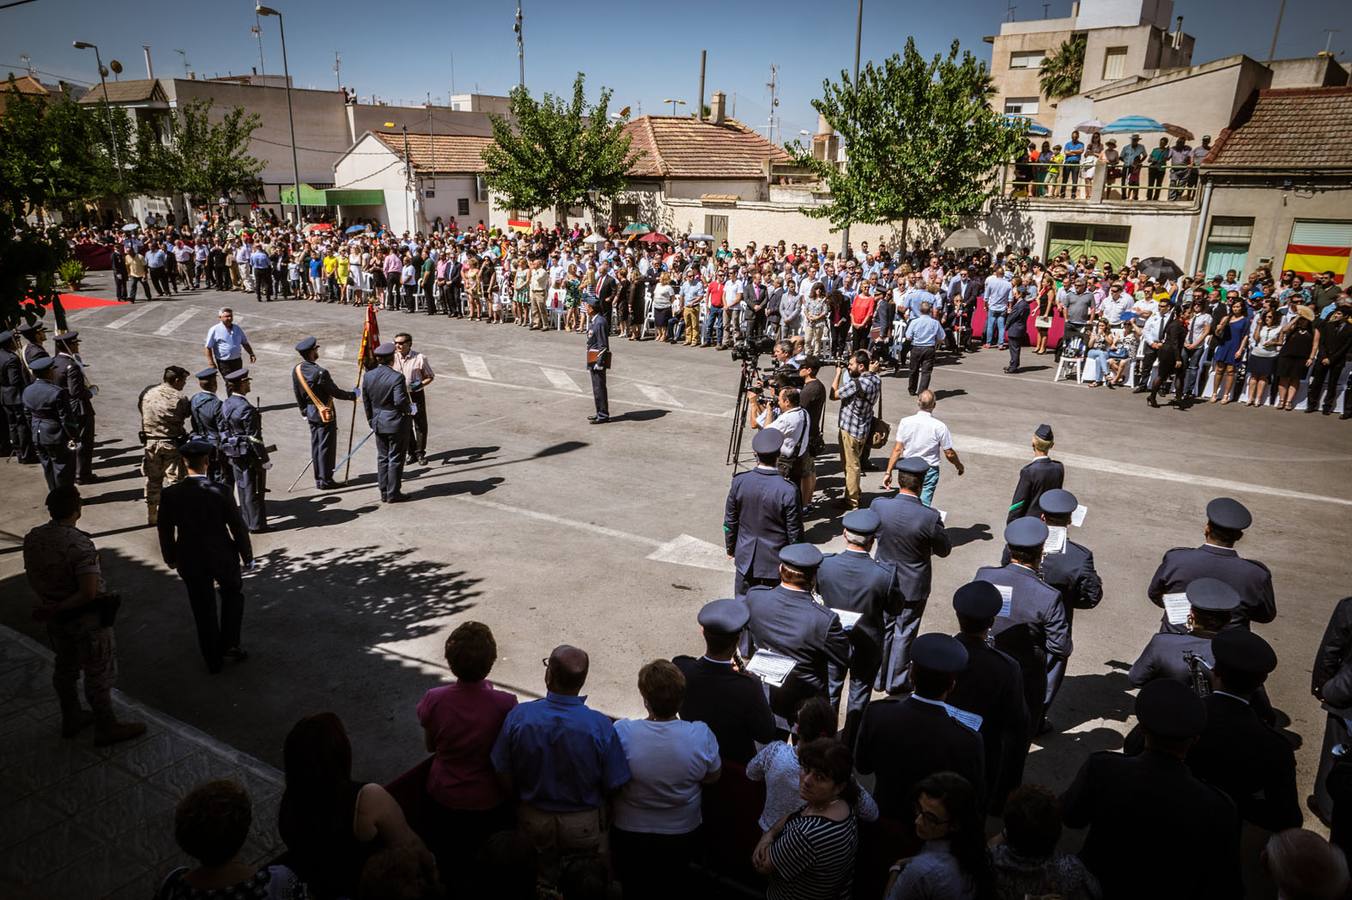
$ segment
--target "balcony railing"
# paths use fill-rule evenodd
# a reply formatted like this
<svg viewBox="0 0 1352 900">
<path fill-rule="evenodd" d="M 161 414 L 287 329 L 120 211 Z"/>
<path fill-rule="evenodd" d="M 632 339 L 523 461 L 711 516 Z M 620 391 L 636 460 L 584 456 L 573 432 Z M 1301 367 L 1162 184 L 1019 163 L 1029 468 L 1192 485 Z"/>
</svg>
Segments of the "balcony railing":
<svg viewBox="0 0 1352 900">
<path fill-rule="evenodd" d="M 1085 178 L 1086 169 L 1080 164 L 1025 162 L 1007 164 L 1001 171 L 1001 196 L 1051 202 L 1074 201 L 1096 204 L 1107 202 L 1141 203 L 1154 205 L 1191 206 L 1195 200 L 1198 188 L 1196 167 L 1167 165 L 1164 169 L 1151 169 L 1145 164 L 1132 171 L 1119 164 L 1110 166 L 1100 158 L 1093 167 L 1091 177 Z"/>
</svg>

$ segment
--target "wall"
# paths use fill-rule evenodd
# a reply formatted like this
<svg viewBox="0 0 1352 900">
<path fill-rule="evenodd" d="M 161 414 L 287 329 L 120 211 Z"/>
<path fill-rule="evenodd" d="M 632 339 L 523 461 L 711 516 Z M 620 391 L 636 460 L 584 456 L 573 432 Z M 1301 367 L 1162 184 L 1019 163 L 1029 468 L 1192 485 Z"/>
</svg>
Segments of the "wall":
<svg viewBox="0 0 1352 900">
<path fill-rule="evenodd" d="M 1173 0 L 1081 0 L 1076 23 L 1080 30 L 1103 28 L 1118 26 L 1134 26 L 1140 24 L 1153 24 L 1162 28 L 1168 28 L 1173 11 Z"/>
<path fill-rule="evenodd" d="M 350 144 L 367 131 L 396 131 L 407 125 L 410 132 L 484 136 L 492 136 L 491 124 L 487 113 L 458 111 L 445 107 L 407 107 L 361 104 L 352 104 L 346 108 L 345 114 L 350 122 Z"/>
<path fill-rule="evenodd" d="M 1005 34 L 1002 26 L 1002 34 L 994 38 L 992 53 L 991 71 L 995 92 L 992 104 L 996 110 L 1003 111 L 1005 100 L 1011 98 L 1040 97 L 1039 113 L 1030 117 L 1035 121 L 1050 128 L 1055 119 L 1055 112 L 1042 94 L 1038 78 L 1041 69 L 1031 68 L 1009 69 L 1010 55 L 1015 52 L 1040 50 L 1050 55 L 1074 34 L 1070 29 Z"/>
<path fill-rule="evenodd" d="M 1106 52 L 1108 48 L 1126 47 L 1127 51 L 1123 71 L 1123 77 L 1139 76 L 1148 70 L 1186 66 L 1190 63 L 1193 38 L 1185 34 L 1182 47 L 1176 52 L 1170 43 L 1172 37 L 1169 33 L 1148 25 L 1097 29 L 1087 33 L 1084 70 L 1081 82 L 1081 92 L 1087 92 L 1111 82 L 1103 77 Z"/>
<path fill-rule="evenodd" d="M 335 166 L 331 177 L 334 183 L 345 188 L 380 189 L 385 192 L 385 207 L 346 207 L 341 210 L 345 217 L 375 218 L 387 224 L 398 234 L 410 229 L 407 212 L 405 171 L 400 158 L 372 136 L 367 135 Z"/>
<path fill-rule="evenodd" d="M 1348 83 L 1348 72 L 1329 57 L 1316 57 L 1276 60 L 1269 65 L 1272 70 L 1271 88 L 1342 86 Z"/>
<path fill-rule="evenodd" d="M 1218 216 L 1250 217 L 1254 219 L 1254 226 L 1246 268 L 1251 270 L 1256 267 L 1260 258 L 1272 258 L 1274 266 L 1281 266 L 1295 219 L 1352 221 L 1352 184 L 1345 180 L 1331 179 L 1317 186 L 1305 184 L 1284 187 L 1280 178 L 1267 185 L 1253 182 L 1229 185 L 1219 183 L 1213 188 L 1206 234 L 1210 230 L 1209 219 Z"/>
<path fill-rule="evenodd" d="M 664 186 L 667 197 L 698 200 L 704 194 L 735 195 L 739 200 L 756 201 L 767 199 L 765 178 L 755 179 L 669 179 Z"/>
<path fill-rule="evenodd" d="M 1196 211 L 1190 208 L 1166 209 L 1136 212 L 1129 204 L 1114 203 L 1090 206 L 1082 202 L 1020 204 L 1006 201 L 993 205 L 984 220 L 976 225 L 992 236 L 998 248 L 1008 244 L 1031 247 L 1035 255 L 1042 256 L 1046 249 L 1048 226 L 1052 222 L 1081 224 L 1130 226 L 1127 257 L 1166 256 L 1185 266 L 1196 220 Z"/>
<path fill-rule="evenodd" d="M 705 231 L 705 215 L 719 215 L 728 217 L 728 238 L 730 245 L 743 246 L 754 240 L 760 245 L 779 242 L 819 245 L 826 242 L 834 251 L 840 247 L 841 234 L 832 231 L 829 220 L 809 218 L 801 213 L 798 205 L 763 202 L 742 202 L 732 206 L 703 204 L 698 201 L 668 198 L 664 202 L 674 229 L 679 233 Z M 862 240 L 875 247 L 880 240 L 890 238 L 895 230 L 890 226 L 857 225 L 851 228 L 851 243 L 857 248 Z"/>
</svg>

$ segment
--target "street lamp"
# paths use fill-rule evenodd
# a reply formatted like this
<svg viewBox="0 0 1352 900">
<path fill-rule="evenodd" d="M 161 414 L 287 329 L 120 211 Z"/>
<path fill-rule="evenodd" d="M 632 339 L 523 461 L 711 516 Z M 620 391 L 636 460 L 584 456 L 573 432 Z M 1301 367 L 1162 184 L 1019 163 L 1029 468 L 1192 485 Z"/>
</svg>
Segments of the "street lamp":
<svg viewBox="0 0 1352 900">
<path fill-rule="evenodd" d="M 672 116 L 676 116 L 676 111 L 675 107 L 679 105 L 683 106 L 686 105 L 686 101 L 682 99 L 665 98 L 662 102 L 665 103 L 670 103 L 672 106 Z"/>
<path fill-rule="evenodd" d="M 82 41 L 74 41 L 72 46 L 76 49 L 93 49 L 95 53 L 105 105 L 105 118 L 109 129 L 116 169 L 120 172 L 120 161 L 115 130 L 112 123 L 109 97 L 106 86 L 105 70 L 102 64 L 99 49 L 95 44 Z"/>
<path fill-rule="evenodd" d="M 278 18 L 280 38 L 283 57 L 284 74 L 293 165 L 293 184 L 297 229 L 303 225 L 302 217 L 299 172 L 292 105 L 291 89 L 285 39 L 283 16 L 279 11 L 267 6 L 257 5 L 255 11 L 259 17 L 274 16 Z"/>
</svg>

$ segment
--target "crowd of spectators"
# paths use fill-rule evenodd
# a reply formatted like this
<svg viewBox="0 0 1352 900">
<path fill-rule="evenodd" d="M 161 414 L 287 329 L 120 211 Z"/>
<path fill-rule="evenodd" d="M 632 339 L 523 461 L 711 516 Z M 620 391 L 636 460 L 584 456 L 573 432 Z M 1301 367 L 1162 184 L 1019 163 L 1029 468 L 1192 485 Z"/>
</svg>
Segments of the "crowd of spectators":
<svg viewBox="0 0 1352 900">
<path fill-rule="evenodd" d="M 1194 148 L 1184 136 L 1159 138 L 1156 147 L 1147 148 L 1139 134 L 1132 134 L 1119 151 L 1117 139 L 1091 132 L 1087 143 L 1081 139 L 1080 130 L 1075 130 L 1064 144 L 1043 140 L 1040 145 L 1030 140 L 1014 164 L 1014 177 L 1008 187 L 1014 196 L 1090 200 L 1096 178 L 1103 183 L 1102 199 L 1161 201 L 1191 201 L 1195 196 L 1199 168 L 1213 152 L 1210 135 L 1205 135 Z"/>
</svg>

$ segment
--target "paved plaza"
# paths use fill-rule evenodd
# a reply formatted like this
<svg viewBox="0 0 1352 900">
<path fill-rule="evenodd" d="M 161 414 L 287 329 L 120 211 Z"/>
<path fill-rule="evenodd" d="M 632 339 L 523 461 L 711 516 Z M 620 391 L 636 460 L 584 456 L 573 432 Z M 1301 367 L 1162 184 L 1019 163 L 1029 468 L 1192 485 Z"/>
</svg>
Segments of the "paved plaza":
<svg viewBox="0 0 1352 900">
<path fill-rule="evenodd" d="M 298 717 L 327 709 L 339 714 L 354 739 L 354 777 L 385 782 L 419 762 L 425 752 L 413 706 L 446 675 L 441 643 L 454 624 L 474 618 L 492 626 L 501 654 L 491 680 L 526 699 L 543 693 L 541 658 L 561 642 L 590 652 L 589 703 L 614 716 L 643 715 L 635 677 L 643 662 L 701 648 L 695 613 L 704 601 L 731 593 L 732 573 L 722 549 L 721 518 L 730 470 L 724 463 L 738 372 L 726 353 L 614 340 L 611 426 L 588 428 L 591 405 L 580 336 L 389 312 L 379 314 L 382 338 L 407 329 L 438 374 L 428 393 L 432 429 L 427 463 L 406 472 L 407 505 L 380 505 L 370 444 L 354 458 L 347 488 L 317 493 L 308 474 L 287 492 L 308 458 L 308 430 L 296 409 L 290 384 L 295 340 L 312 333 L 338 383 L 352 383 L 362 313 L 353 308 L 202 291 L 156 302 L 88 308 L 70 314 L 99 393 L 96 469 L 105 481 L 86 488 L 83 527 L 99 547 L 108 584 L 125 598 L 117 625 L 121 690 L 152 725 L 144 741 L 106 751 L 57 737 L 47 658 L 38 654 L 19 546 L 25 531 L 45 520 L 41 472 L 0 464 L 7 513 L 0 532 L 0 624 L 28 637 L 0 636 L 1 841 L 8 884 L 23 880 L 29 896 L 139 895 L 172 864 L 172 804 L 198 776 L 242 771 L 256 806 L 255 860 L 271 850 L 283 737 Z M 1253 511 L 1254 525 L 1237 549 L 1272 568 L 1278 606 L 1277 622 L 1258 628 L 1281 659 L 1268 687 L 1285 731 L 1299 736 L 1300 796 L 1309 793 L 1325 719 L 1308 691 L 1312 656 L 1334 602 L 1350 592 L 1344 537 L 1352 517 L 1352 430 L 1333 417 L 1213 405 L 1150 410 L 1143 397 L 1051 381 L 1051 357 L 1025 356 L 1026 374 L 1004 376 L 1005 354 L 987 351 L 936 368 L 933 386 L 968 473 L 944 467 L 936 498 L 957 546 L 949 559 L 936 561 L 934 593 L 921 630 L 955 630 L 950 597 L 982 565 L 998 562 L 1008 501 L 1037 423 L 1053 424 L 1067 485 L 1089 512 L 1073 538 L 1093 550 L 1106 595 L 1099 609 L 1077 613 L 1068 678 L 1051 714 L 1057 730 L 1034 743 L 1027 780 L 1064 788 L 1089 751 L 1119 747 L 1133 705 L 1125 672 L 1159 625 L 1145 588 L 1165 549 L 1201 543 L 1206 501 L 1234 495 Z M 135 399 L 170 364 L 201 368 L 203 337 L 223 302 L 233 306 L 258 355 L 253 388 L 273 452 L 267 510 L 275 531 L 253 539 L 260 566 L 245 581 L 244 661 L 210 677 L 199 654 L 183 585 L 162 563 L 142 498 Z M 839 546 L 839 507 L 831 502 L 807 524 L 810 541 Z M 884 378 L 884 417 L 894 423 L 915 408 L 900 379 Z M 78 853 L 103 875 L 87 893 L 59 890 Z M 839 496 L 843 478 L 832 460 L 818 484 Z M 107 275 L 99 272 L 86 292 L 107 296 Z M 351 404 L 337 404 L 344 446 Z M 880 493 L 881 471 L 866 476 L 865 492 Z"/>
</svg>

